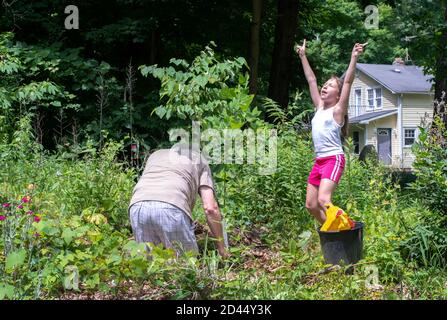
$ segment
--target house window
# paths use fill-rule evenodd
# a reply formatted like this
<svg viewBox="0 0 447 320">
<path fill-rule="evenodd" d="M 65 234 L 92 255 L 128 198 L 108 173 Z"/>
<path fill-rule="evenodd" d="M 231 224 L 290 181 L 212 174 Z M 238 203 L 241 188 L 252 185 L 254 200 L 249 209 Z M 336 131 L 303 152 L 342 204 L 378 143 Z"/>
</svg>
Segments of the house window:
<svg viewBox="0 0 447 320">
<path fill-rule="evenodd" d="M 404 145 L 406 146 L 410 146 L 415 142 L 416 136 L 416 129 L 412 128 L 407 128 L 405 129 L 404 130 Z"/>
<path fill-rule="evenodd" d="M 357 116 L 361 114 L 360 110 L 361 106 L 361 96 L 362 92 L 361 89 L 355 89 L 355 105 L 354 116 Z"/>
<path fill-rule="evenodd" d="M 369 108 L 373 108 L 374 106 L 374 91 L 375 90 L 371 89 L 366 90 L 368 91 L 368 106 Z"/>
<path fill-rule="evenodd" d="M 359 154 L 359 133 L 358 131 L 354 131 L 353 134 L 353 138 L 354 150 L 355 154 Z"/>
<path fill-rule="evenodd" d="M 376 88 L 375 91 L 375 96 L 376 108 L 382 108 L 382 93 L 381 88 Z"/>
<path fill-rule="evenodd" d="M 355 89 L 355 105 L 358 107 L 362 106 L 361 105 L 361 89 Z"/>
<path fill-rule="evenodd" d="M 369 109 L 382 108 L 382 92 L 381 88 L 377 88 L 373 89 L 367 89 L 368 97 L 368 107 Z"/>
</svg>

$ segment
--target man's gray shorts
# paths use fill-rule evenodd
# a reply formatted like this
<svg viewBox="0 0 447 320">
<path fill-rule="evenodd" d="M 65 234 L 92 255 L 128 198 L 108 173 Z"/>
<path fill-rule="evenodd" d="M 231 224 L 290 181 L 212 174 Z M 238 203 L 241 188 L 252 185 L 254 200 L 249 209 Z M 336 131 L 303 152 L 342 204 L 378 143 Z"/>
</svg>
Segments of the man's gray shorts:
<svg viewBox="0 0 447 320">
<path fill-rule="evenodd" d="M 156 245 L 162 243 L 165 248 L 173 248 L 179 254 L 188 251 L 198 252 L 198 248 L 194 231 L 194 224 L 187 214 L 182 210 L 175 206 L 168 203 L 156 201 L 141 201 L 132 205 L 129 210 L 131 225 L 136 242 L 150 242 Z"/>
</svg>

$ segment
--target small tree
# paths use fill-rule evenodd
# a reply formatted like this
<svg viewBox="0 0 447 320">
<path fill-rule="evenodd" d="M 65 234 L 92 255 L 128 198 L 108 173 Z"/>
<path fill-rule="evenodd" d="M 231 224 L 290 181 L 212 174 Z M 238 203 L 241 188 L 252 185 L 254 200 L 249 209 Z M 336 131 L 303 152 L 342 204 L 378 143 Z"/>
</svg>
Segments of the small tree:
<svg viewBox="0 0 447 320">
<path fill-rule="evenodd" d="M 161 105 L 155 108 L 154 112 L 162 119 L 169 119 L 173 116 L 183 119 L 189 119 L 193 121 L 200 121 L 203 128 L 225 128 L 238 129 L 247 124 L 256 127 L 264 123 L 258 118 L 261 112 L 256 108 L 250 108 L 254 96 L 249 93 L 248 82 L 248 74 L 242 72 L 243 67 L 248 67 L 244 58 L 228 59 L 224 61 L 220 61 L 211 47 L 216 45 L 212 42 L 190 63 L 180 59 L 170 59 L 170 67 L 144 66 L 139 67 L 144 77 L 150 74 L 161 81 L 160 95 Z"/>
</svg>

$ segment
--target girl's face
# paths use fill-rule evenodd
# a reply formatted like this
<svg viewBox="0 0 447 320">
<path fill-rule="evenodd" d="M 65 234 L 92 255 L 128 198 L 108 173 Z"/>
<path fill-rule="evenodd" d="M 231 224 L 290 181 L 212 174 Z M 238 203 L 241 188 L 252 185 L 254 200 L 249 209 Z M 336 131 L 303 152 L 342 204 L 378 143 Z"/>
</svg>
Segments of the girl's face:
<svg viewBox="0 0 447 320">
<path fill-rule="evenodd" d="M 320 94 L 321 98 L 324 102 L 331 103 L 335 102 L 336 103 L 339 99 L 339 86 L 337 80 L 333 78 L 331 78 L 324 84 L 321 90 Z"/>
</svg>

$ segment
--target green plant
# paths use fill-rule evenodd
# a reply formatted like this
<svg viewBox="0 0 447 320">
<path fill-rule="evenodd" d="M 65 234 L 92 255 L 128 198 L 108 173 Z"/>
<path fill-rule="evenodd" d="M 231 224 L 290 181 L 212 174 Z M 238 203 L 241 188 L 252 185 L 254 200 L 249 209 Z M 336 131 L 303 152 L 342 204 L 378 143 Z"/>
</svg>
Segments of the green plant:
<svg viewBox="0 0 447 320">
<path fill-rule="evenodd" d="M 36 223 L 42 219 L 41 215 L 36 211 L 32 198 L 29 194 L 30 190 L 26 190 L 29 192 L 23 194 L 22 200 L 8 199 L 4 194 L 0 195 L 0 201 L 2 206 L 0 210 L 0 233 L 1 237 L 0 242 L 0 273 L 2 280 L 0 284 L 0 299 L 7 298 L 23 299 L 28 296 L 36 298 L 40 296 L 39 281 L 38 276 L 42 268 L 40 261 L 43 257 L 40 251 L 42 244 L 41 234 L 37 232 Z"/>
<path fill-rule="evenodd" d="M 162 104 L 153 110 L 162 119 L 169 119 L 173 116 L 183 119 L 189 119 L 193 121 L 200 121 L 203 128 L 224 128 L 239 129 L 246 125 L 256 128 L 264 123 L 259 119 L 260 111 L 256 108 L 250 108 L 253 98 L 248 92 L 248 75 L 242 72 L 242 68 L 248 66 L 243 58 L 227 59 L 221 63 L 212 48 L 215 44 L 211 42 L 191 63 L 180 59 L 170 59 L 171 66 L 162 68 L 155 66 L 140 66 L 139 68 L 143 76 L 151 75 L 161 81 L 160 98 Z"/>
<path fill-rule="evenodd" d="M 253 225 L 263 225 L 276 231 L 291 232 L 297 232 L 308 227 L 311 220 L 305 208 L 305 191 L 306 179 L 312 163 L 312 153 L 309 143 L 292 131 L 279 136 L 277 148 L 277 167 L 271 175 L 260 175 L 258 171 L 258 164 L 245 166 L 237 165 L 228 166 L 226 172 L 227 176 L 225 201 L 227 208 L 228 216 L 235 224 L 248 226 Z M 220 185 L 218 191 L 222 192 L 224 186 Z"/>
<path fill-rule="evenodd" d="M 419 128 L 420 132 L 418 140 L 414 145 L 412 149 L 416 157 L 414 164 L 414 170 L 417 177 L 416 181 L 410 184 L 409 188 L 417 196 L 421 203 L 429 209 L 418 215 L 420 223 L 411 233 L 408 238 L 401 245 L 404 256 L 408 259 L 416 261 L 426 267 L 433 266 L 440 268 L 447 268 L 447 214 L 447 202 L 445 198 L 447 191 L 447 130 L 444 125 L 440 116 L 436 116 L 433 120 L 435 125 L 430 130 L 423 127 Z"/>
<path fill-rule="evenodd" d="M 297 90 L 293 96 L 290 103 L 288 104 L 286 108 L 282 108 L 278 103 L 267 97 L 263 98 L 263 105 L 265 108 L 267 115 L 273 119 L 277 126 L 280 131 L 285 130 L 296 129 L 304 127 L 308 127 L 310 121 L 309 120 L 310 115 L 314 112 L 314 106 L 310 103 L 308 98 L 304 97 L 304 93 Z"/>
<path fill-rule="evenodd" d="M 447 269 L 447 232 L 445 228 L 441 228 L 435 225 L 418 225 L 412 232 L 409 237 L 400 244 L 403 256 L 407 259 L 416 261 L 427 268 L 430 267 L 442 268 Z"/>
<path fill-rule="evenodd" d="M 447 212 L 447 200 L 445 196 L 447 192 L 447 130 L 442 121 L 441 117 L 437 116 L 433 120 L 435 125 L 432 130 L 423 127 L 419 127 L 419 136 L 412 149 L 416 158 L 414 162 L 414 172 L 418 179 L 410 185 L 410 189 L 418 195 L 421 195 L 420 199 L 431 209 L 433 215 L 427 218 L 427 222 L 447 227 L 447 215 L 444 214 Z"/>
</svg>

